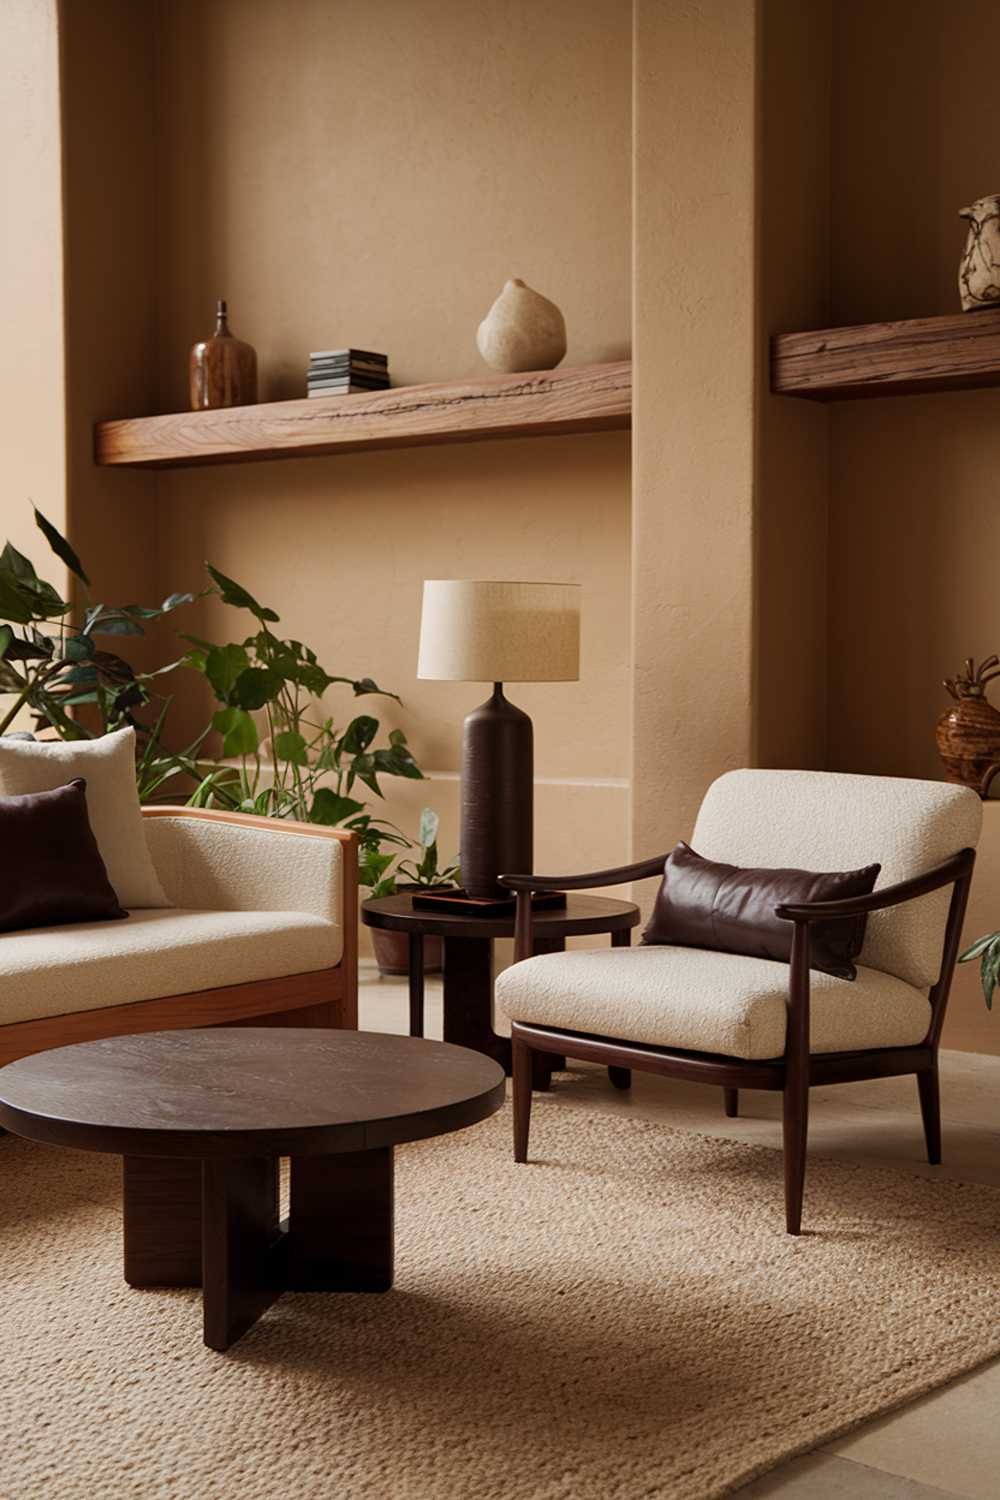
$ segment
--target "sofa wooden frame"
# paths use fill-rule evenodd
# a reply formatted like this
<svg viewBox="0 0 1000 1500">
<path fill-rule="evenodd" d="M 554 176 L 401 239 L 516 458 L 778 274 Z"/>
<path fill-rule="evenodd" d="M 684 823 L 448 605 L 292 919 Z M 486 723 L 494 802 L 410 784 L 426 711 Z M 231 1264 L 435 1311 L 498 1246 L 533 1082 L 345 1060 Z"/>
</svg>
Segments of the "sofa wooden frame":
<svg viewBox="0 0 1000 1500">
<path fill-rule="evenodd" d="M 806 1159 L 809 1087 L 915 1073 L 929 1162 L 939 1164 L 941 1157 L 938 1051 L 975 861 L 975 851 L 967 847 L 931 871 L 861 897 L 776 907 L 777 915 L 794 923 L 789 980 L 786 1050 L 782 1059 L 757 1061 L 657 1047 L 519 1022 L 512 1023 L 514 1140 L 515 1161 L 527 1161 L 533 1077 L 545 1079 L 545 1070 L 535 1066 L 536 1052 L 606 1064 L 617 1087 L 627 1087 L 632 1069 L 723 1087 L 725 1114 L 736 1117 L 740 1087 L 782 1092 L 786 1227 L 789 1234 L 800 1234 Z M 814 922 L 865 914 L 890 908 L 948 886 L 953 886 L 938 978 L 929 993 L 931 1019 L 926 1037 L 917 1045 L 834 1053 L 810 1054 L 810 926 Z M 600 887 L 662 875 L 666 854 L 628 866 L 570 877 L 501 876 L 501 883 L 517 893 L 515 961 L 532 955 L 532 892 Z"/>
<path fill-rule="evenodd" d="M 342 850 L 343 950 L 340 962 L 332 968 L 25 1021 L 0 1026 L 0 1065 L 39 1051 L 68 1044 L 119 1035 L 217 1025 L 244 1025 L 357 1028 L 358 837 L 349 831 L 300 822 L 279 820 L 233 812 L 160 805 L 142 808 L 143 817 L 182 817 L 257 828 L 279 837 L 290 833 L 339 841 Z"/>
</svg>

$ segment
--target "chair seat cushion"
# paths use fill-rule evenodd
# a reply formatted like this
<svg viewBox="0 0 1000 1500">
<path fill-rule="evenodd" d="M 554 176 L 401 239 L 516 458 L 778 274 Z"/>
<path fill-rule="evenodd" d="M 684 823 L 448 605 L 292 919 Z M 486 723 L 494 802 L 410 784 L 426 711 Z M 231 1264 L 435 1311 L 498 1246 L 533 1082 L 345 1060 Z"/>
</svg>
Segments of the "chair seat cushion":
<svg viewBox="0 0 1000 1500">
<path fill-rule="evenodd" d="M 785 1048 L 789 967 L 782 962 L 680 947 L 652 946 L 629 949 L 578 950 L 534 957 L 508 968 L 497 980 L 498 1007 L 512 1020 L 652 1045 L 757 1060 L 780 1058 Z M 859 967 L 854 983 L 816 972 L 811 973 L 811 1051 L 821 1053 L 922 1043 L 930 1022 L 930 1005 L 925 995 L 901 980 L 878 970 Z"/>
<path fill-rule="evenodd" d="M 160 908 L 135 911 L 124 921 L 73 924 L 56 928 L 0 934 L 0 1025 L 320 970 L 337 965 L 342 953 L 342 930 L 331 922 L 305 912 L 198 911 Z"/>
</svg>

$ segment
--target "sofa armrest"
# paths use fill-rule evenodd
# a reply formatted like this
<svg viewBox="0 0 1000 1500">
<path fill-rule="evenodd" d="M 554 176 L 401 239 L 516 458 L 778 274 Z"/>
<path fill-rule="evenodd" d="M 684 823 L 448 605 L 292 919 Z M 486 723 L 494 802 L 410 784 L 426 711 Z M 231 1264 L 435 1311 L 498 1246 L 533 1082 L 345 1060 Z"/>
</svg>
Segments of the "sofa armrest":
<svg viewBox="0 0 1000 1500">
<path fill-rule="evenodd" d="M 345 935 L 357 921 L 357 836 L 349 831 L 316 825 L 220 811 L 156 805 L 142 809 L 147 842 L 158 874 L 172 903 L 188 909 L 262 911 L 301 911 L 324 918 L 345 929 Z"/>
</svg>

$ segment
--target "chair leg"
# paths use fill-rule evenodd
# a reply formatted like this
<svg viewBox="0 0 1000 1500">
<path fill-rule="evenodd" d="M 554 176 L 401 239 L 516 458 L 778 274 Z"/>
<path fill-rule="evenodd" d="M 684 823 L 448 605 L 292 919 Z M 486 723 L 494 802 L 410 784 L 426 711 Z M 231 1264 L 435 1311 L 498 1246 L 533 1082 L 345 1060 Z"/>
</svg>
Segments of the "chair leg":
<svg viewBox="0 0 1000 1500">
<path fill-rule="evenodd" d="M 941 1161 L 941 1133 L 939 1077 L 936 1055 L 932 1068 L 917 1073 L 917 1082 L 929 1164 L 938 1165 Z"/>
<path fill-rule="evenodd" d="M 610 1082 L 617 1090 L 627 1090 L 631 1087 L 632 1079 L 631 1069 L 612 1065 L 607 1069 Z"/>
<path fill-rule="evenodd" d="M 533 1084 L 533 1059 L 536 1054 L 515 1030 L 512 1035 L 512 1074 L 514 1153 L 515 1163 L 526 1163 L 527 1159 Z"/>
<path fill-rule="evenodd" d="M 806 1159 L 808 1123 L 808 1084 L 796 1082 L 786 1085 L 783 1094 L 783 1132 L 786 1227 L 788 1234 L 797 1235 L 801 1232 L 801 1225 Z"/>
<path fill-rule="evenodd" d="M 737 1088 L 723 1088 L 724 1102 L 724 1112 L 726 1117 L 733 1118 L 738 1117 L 739 1110 L 738 1106 L 739 1092 Z"/>
</svg>

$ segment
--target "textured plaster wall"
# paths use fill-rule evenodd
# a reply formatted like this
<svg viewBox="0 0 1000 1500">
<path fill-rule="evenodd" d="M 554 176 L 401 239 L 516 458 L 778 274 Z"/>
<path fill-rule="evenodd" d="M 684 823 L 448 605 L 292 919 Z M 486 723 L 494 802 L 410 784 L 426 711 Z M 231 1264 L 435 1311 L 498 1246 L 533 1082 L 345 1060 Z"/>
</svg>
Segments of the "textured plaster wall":
<svg viewBox="0 0 1000 1500">
<path fill-rule="evenodd" d="M 475 328 L 508 276 L 519 275 L 563 306 L 569 333 L 568 364 L 627 357 L 630 350 L 630 8 L 616 0 L 561 0 L 549 5 L 434 0 L 366 6 L 299 0 L 285 6 L 244 0 L 176 0 L 160 9 L 156 245 L 160 405 L 166 410 L 185 405 L 187 348 L 210 328 L 215 297 L 229 298 L 233 329 L 258 347 L 263 400 L 302 395 L 309 351 L 347 344 L 384 350 L 400 385 L 484 371 L 475 346 Z M 160 586 L 196 587 L 205 556 L 275 605 L 290 633 L 313 644 L 331 671 L 372 676 L 403 696 L 404 707 L 382 702 L 384 724 L 404 727 L 422 764 L 438 775 L 430 786 L 388 784 L 387 815 L 415 832 L 423 800 L 441 811 L 445 852 L 457 847 L 457 770 L 463 716 L 487 695 L 484 685 L 417 683 L 416 648 L 422 578 L 458 576 L 571 580 L 583 584 L 582 676 L 578 684 L 512 687 L 511 694 L 535 719 L 538 867 L 614 863 L 626 854 L 629 758 L 629 447 L 627 434 L 617 433 L 164 473 L 156 478 Z M 207 606 L 199 625 L 210 637 L 243 634 L 246 620 Z M 353 707 L 339 689 L 327 705 L 341 716 Z M 185 722 L 197 725 L 201 705 L 189 696 Z"/>
<path fill-rule="evenodd" d="M 59 588 L 66 576 L 34 525 L 30 499 L 60 527 L 65 523 L 65 451 L 63 439 L 63 340 L 60 121 L 56 0 L 6 0 L 0 8 L 0 134 L 4 143 L 0 158 L 0 195 L 5 206 L 0 245 L 0 391 L 3 408 L 3 483 L 0 489 L 0 541 L 9 538 Z M 0 694 L 0 714 L 6 714 L 10 701 Z"/>
<path fill-rule="evenodd" d="M 939 684 L 968 656 L 1000 651 L 996 557 L 1000 556 L 1000 509 L 996 476 L 1000 459 L 1000 391 L 985 391 L 838 404 L 831 409 L 830 584 L 830 757 L 835 768 L 929 777 L 942 775 L 934 744 L 935 720 L 950 701 Z M 832 321 L 841 324 L 959 312 L 957 268 L 966 233 L 957 209 L 998 187 L 999 135 L 992 50 L 984 44 L 996 15 L 986 0 L 955 7 L 928 0 L 841 0 L 835 8 L 832 231 Z M 984 1009 L 973 972 L 961 969 L 944 1043 L 1000 1053 L 1000 1025 Z M 1000 834 L 991 811 L 974 891 L 969 927 L 1000 927 L 1000 864 L 991 847 Z"/>
<path fill-rule="evenodd" d="M 724 769 L 750 763 L 752 748 L 753 568 L 755 425 L 755 136 L 757 75 L 756 6 L 749 0 L 679 6 L 636 0 L 634 44 L 634 286 L 635 370 L 633 523 L 632 846 L 635 857 L 659 852 L 688 834 L 706 785 Z"/>
</svg>

